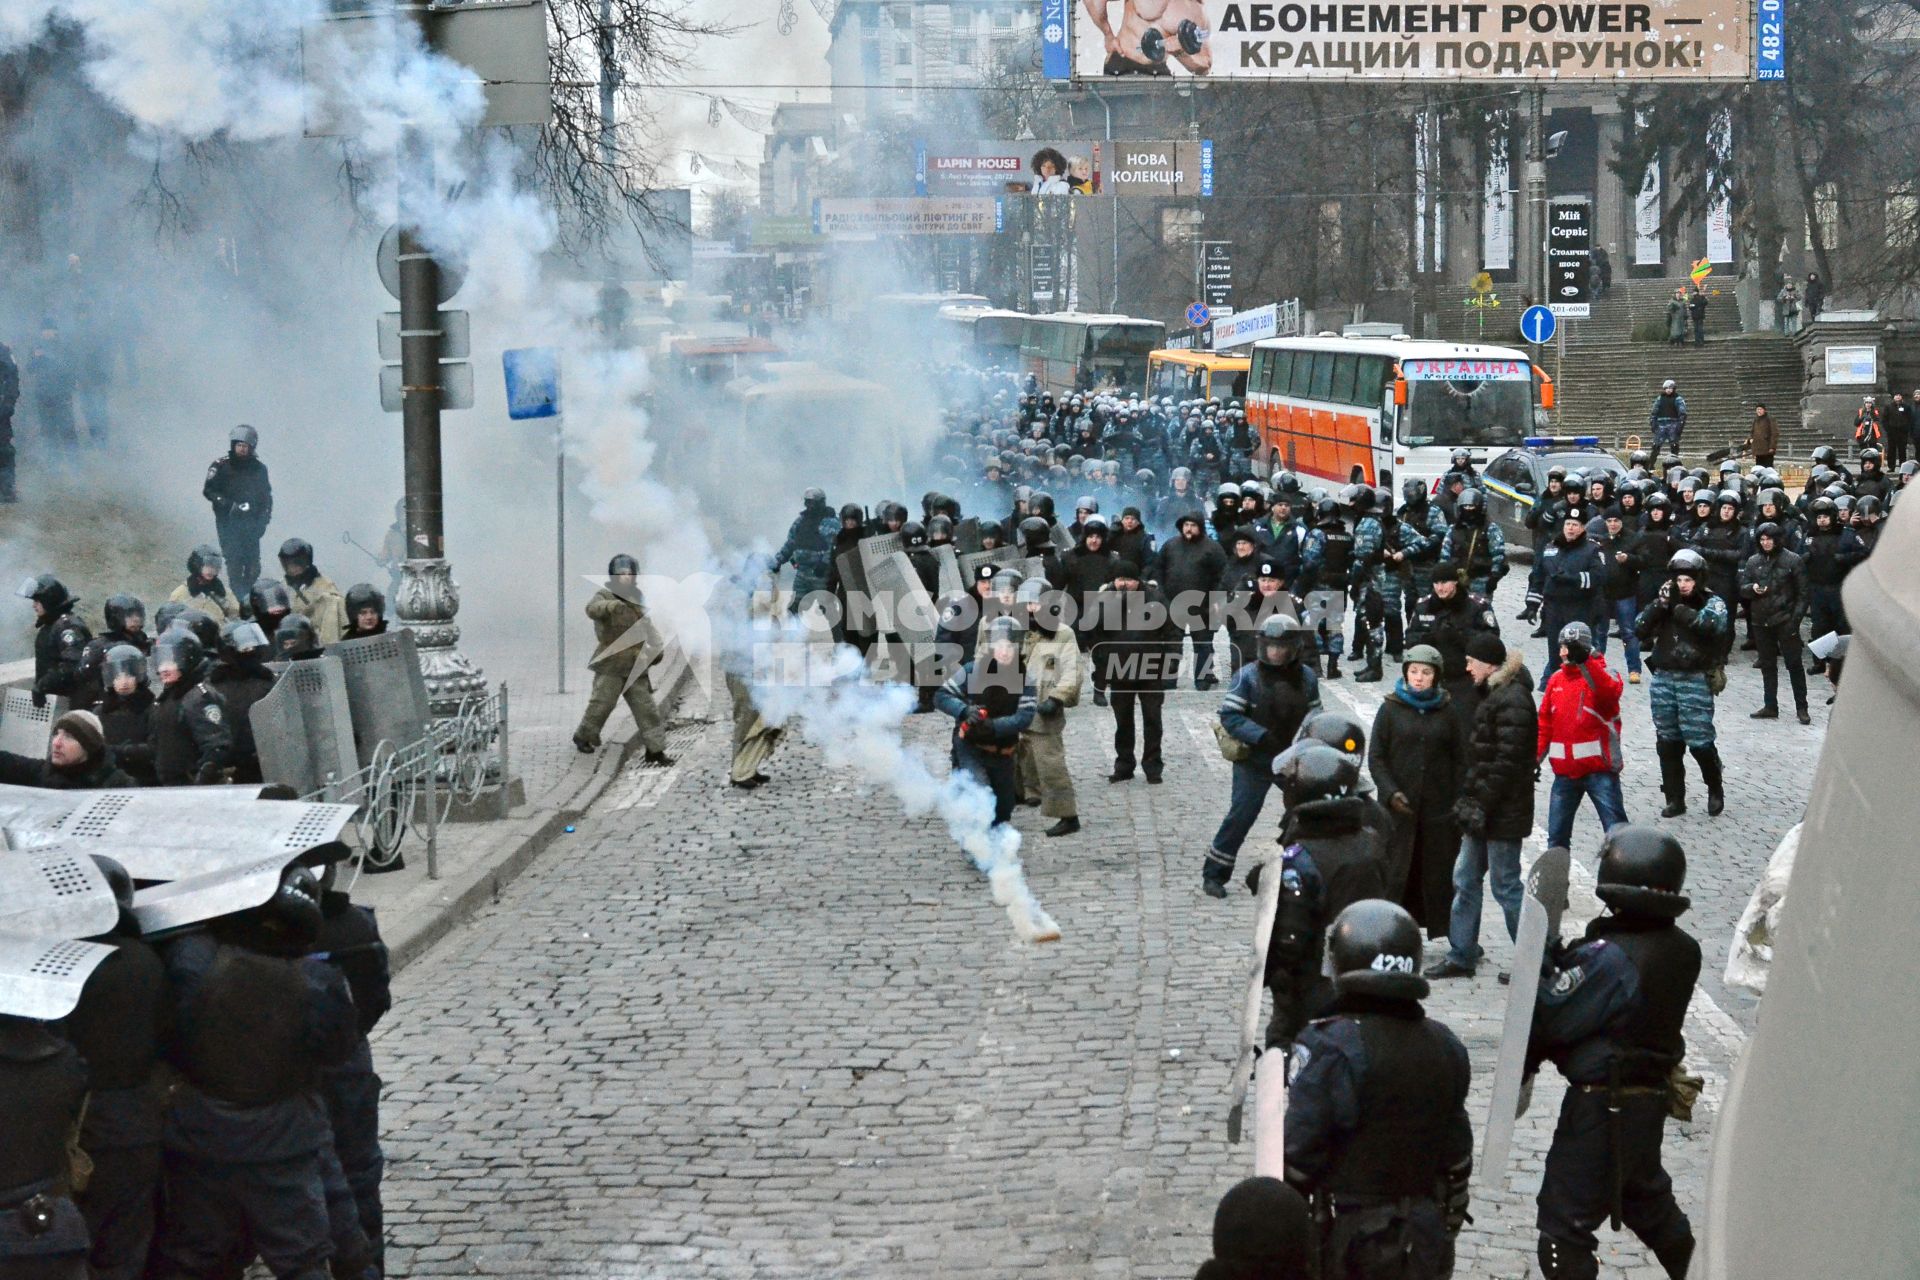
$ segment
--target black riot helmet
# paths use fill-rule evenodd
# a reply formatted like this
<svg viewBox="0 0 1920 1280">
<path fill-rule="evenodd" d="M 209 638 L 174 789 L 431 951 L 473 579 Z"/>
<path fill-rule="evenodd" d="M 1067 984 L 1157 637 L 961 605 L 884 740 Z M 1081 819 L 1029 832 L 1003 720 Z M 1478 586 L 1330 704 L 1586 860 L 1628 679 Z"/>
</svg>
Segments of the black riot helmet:
<svg viewBox="0 0 1920 1280">
<path fill-rule="evenodd" d="M 636 558 L 630 554 L 620 553 L 611 557 L 608 564 L 607 573 L 609 577 L 630 576 L 639 576 L 639 566 Z"/>
<path fill-rule="evenodd" d="M 1316 521 L 1320 523 L 1329 523 L 1340 519 L 1340 505 L 1337 500 L 1330 497 L 1323 497 L 1315 503 L 1315 513 Z"/>
<path fill-rule="evenodd" d="M 952 542 L 954 522 L 950 516 L 943 514 L 936 514 L 926 522 L 926 539 L 929 545 L 944 545 Z"/>
<path fill-rule="evenodd" d="M 1773 544 L 1772 551 L 1777 552 L 1781 549 L 1782 543 L 1780 526 L 1772 521 L 1764 521 L 1757 525 L 1754 531 L 1754 536 L 1756 548 L 1762 538 L 1771 539 Z"/>
<path fill-rule="evenodd" d="M 1671 517 L 1672 501 L 1665 493 L 1656 492 L 1647 498 L 1644 504 L 1649 523 L 1662 524 Z M 1656 522 L 1651 518 L 1655 512 L 1660 512 L 1663 520 Z"/>
<path fill-rule="evenodd" d="M 104 657 L 101 670 L 103 690 L 111 692 L 116 680 L 123 676 L 132 676 L 138 684 L 145 684 L 148 677 L 148 658 L 138 647 L 128 644 L 116 644 L 109 648 Z"/>
<path fill-rule="evenodd" d="M 198 579 L 203 569 L 211 565 L 217 577 L 224 566 L 224 557 L 217 548 L 209 544 L 202 544 L 193 548 L 188 557 L 187 565 L 189 580 Z"/>
<path fill-rule="evenodd" d="M 1636 449 L 1631 452 L 1629 462 L 1630 467 L 1640 467 L 1645 468 L 1651 466 L 1652 460 L 1650 452 L 1644 449 Z"/>
<path fill-rule="evenodd" d="M 363 611 L 371 609 L 384 618 L 386 607 L 386 600 L 384 594 L 372 585 L 364 582 L 355 584 L 346 592 L 345 599 L 347 613 L 350 624 L 357 624 L 359 614 Z"/>
<path fill-rule="evenodd" d="M 61 581 L 52 573 L 44 573 L 25 580 L 17 590 L 17 595 L 41 605 L 50 619 L 67 611 L 77 602 Z"/>
<path fill-rule="evenodd" d="M 159 636 L 174 628 L 187 612 L 200 612 L 188 603 L 170 600 L 160 606 L 154 615 L 154 636 Z"/>
<path fill-rule="evenodd" d="M 1455 471 L 1463 472 L 1471 468 L 1471 454 L 1467 449 L 1457 448 L 1450 454 L 1450 468 Z"/>
<path fill-rule="evenodd" d="M 915 521 L 910 521 L 903 525 L 900 531 L 905 547 L 912 549 L 918 549 L 923 548 L 927 545 L 928 539 L 926 528 L 922 523 Z"/>
<path fill-rule="evenodd" d="M 199 642 L 203 655 L 210 655 L 218 651 L 221 623 L 212 616 L 198 609 L 188 609 L 176 622 L 173 629 L 187 631 Z"/>
<path fill-rule="evenodd" d="M 1690 904 L 1682 892 L 1686 874 L 1685 852 L 1675 837 L 1649 824 L 1623 823 L 1613 828 L 1603 839 L 1599 853 L 1596 896 L 1618 914 L 1649 916 L 1668 919 L 1677 918 Z"/>
<path fill-rule="evenodd" d="M 256 619 L 277 614 L 283 616 L 292 611 L 292 597 L 284 584 L 271 578 L 261 578 L 255 582 L 249 593 L 250 610 Z"/>
<path fill-rule="evenodd" d="M 205 651 L 200 641 L 191 631 L 184 628 L 176 628 L 165 633 L 155 641 L 152 657 L 153 669 L 164 685 L 191 681 L 197 678 L 204 662 Z"/>
<path fill-rule="evenodd" d="M 314 552 L 310 543 L 298 537 L 285 540 L 281 545 L 278 552 L 278 558 L 284 570 L 291 574 L 304 573 L 314 565 Z"/>
<path fill-rule="evenodd" d="M 285 618 L 275 632 L 272 643 L 275 659 L 296 660 L 318 656 L 322 651 L 317 631 L 310 620 L 304 616 L 295 614 Z"/>
<path fill-rule="evenodd" d="M 1858 499 L 1854 508 L 1855 513 L 1863 520 L 1876 521 L 1883 516 L 1883 504 L 1880 498 L 1874 495 L 1868 495 Z"/>
<path fill-rule="evenodd" d="M 1037 515 L 1031 515 L 1021 521 L 1018 529 L 1021 541 L 1027 549 L 1049 545 L 1051 541 L 1051 525 L 1047 520 Z"/>
<path fill-rule="evenodd" d="M 1347 487 L 1342 494 L 1343 502 L 1357 515 L 1367 515 L 1373 511 L 1375 504 L 1375 495 L 1373 489 L 1364 485 L 1355 484 Z"/>
<path fill-rule="evenodd" d="M 1877 447 L 1869 446 L 1860 450 L 1858 458 L 1863 470 L 1869 469 L 1878 470 L 1881 465 L 1883 455 Z"/>
<path fill-rule="evenodd" d="M 1707 570 L 1707 564 L 1703 556 L 1691 548 L 1682 548 L 1671 556 L 1666 567 L 1669 576 L 1687 575 L 1703 582 Z"/>
<path fill-rule="evenodd" d="M 823 490 L 817 487 L 808 487 L 803 494 L 803 506 L 809 510 L 823 510 L 826 506 L 826 496 Z"/>
<path fill-rule="evenodd" d="M 1429 502 L 1430 494 L 1426 482 L 1418 478 L 1411 477 L 1402 481 L 1401 490 L 1403 501 L 1409 507 L 1417 509 L 1424 508 Z"/>
<path fill-rule="evenodd" d="M 1277 613 L 1261 622 L 1256 645 L 1256 659 L 1263 667 L 1282 668 L 1297 663 L 1307 630 L 1299 620 L 1289 614 Z"/>
<path fill-rule="evenodd" d="M 1296 736 L 1296 742 L 1317 741 L 1345 754 L 1358 758 L 1364 757 L 1367 747 L 1366 733 L 1359 721 L 1343 712 L 1335 710 L 1322 710 L 1307 717 L 1301 724 Z"/>
<path fill-rule="evenodd" d="M 1056 513 L 1054 500 L 1050 494 L 1043 491 L 1036 491 L 1030 495 L 1029 504 L 1029 510 L 1032 515 L 1042 518 L 1050 524 L 1055 517 Z"/>
<path fill-rule="evenodd" d="M 1815 448 L 1810 455 L 1812 463 L 1834 469 L 1838 468 L 1838 456 L 1833 446 L 1823 445 Z"/>
<path fill-rule="evenodd" d="M 1482 524 L 1485 519 L 1485 500 L 1480 490 L 1469 487 L 1461 492 L 1455 500 L 1455 509 L 1456 517 L 1460 522 L 1470 524 Z"/>
<path fill-rule="evenodd" d="M 232 446 L 236 444 L 244 444 L 251 450 L 257 453 L 259 439 L 257 430 L 250 425 L 242 423 L 231 428 L 229 432 L 230 452 Z"/>
<path fill-rule="evenodd" d="M 117 593 L 104 601 L 103 612 L 108 631 L 118 633 L 130 629 L 138 631 L 145 626 L 146 608 L 141 599 L 129 594 Z"/>
<path fill-rule="evenodd" d="M 1823 496 L 1813 500 L 1808 506 L 1808 514 L 1816 523 L 1821 516 L 1826 516 L 1831 520 L 1838 515 L 1838 507 L 1833 500 Z"/>
<path fill-rule="evenodd" d="M 323 922 L 320 882 L 313 870 L 303 864 L 294 864 L 283 871 L 278 888 L 272 898 L 256 911 L 258 922 L 278 941 L 303 950 L 317 938 Z"/>
<path fill-rule="evenodd" d="M 1328 953 L 1335 976 L 1336 989 L 1343 995 L 1352 994 L 1418 1000 L 1428 995 L 1429 985 L 1420 973 L 1422 945 L 1419 926 L 1405 909 L 1394 903 L 1378 899 L 1367 899 L 1351 904 L 1337 916 L 1330 930 Z"/>
<path fill-rule="evenodd" d="M 838 517 L 843 529 L 850 525 L 857 528 L 865 525 L 865 512 L 859 504 L 849 503 L 841 506 L 838 513 Z"/>
<path fill-rule="evenodd" d="M 236 619 L 225 623 L 219 630 L 218 651 L 221 658 L 229 661 L 250 658 L 264 658 L 270 643 L 265 632 L 254 620 Z"/>
<path fill-rule="evenodd" d="M 1359 782 L 1359 766 L 1356 759 L 1321 742 L 1299 744 L 1282 753 L 1274 762 L 1274 774 L 1289 810 L 1310 802 L 1349 795 Z"/>
</svg>

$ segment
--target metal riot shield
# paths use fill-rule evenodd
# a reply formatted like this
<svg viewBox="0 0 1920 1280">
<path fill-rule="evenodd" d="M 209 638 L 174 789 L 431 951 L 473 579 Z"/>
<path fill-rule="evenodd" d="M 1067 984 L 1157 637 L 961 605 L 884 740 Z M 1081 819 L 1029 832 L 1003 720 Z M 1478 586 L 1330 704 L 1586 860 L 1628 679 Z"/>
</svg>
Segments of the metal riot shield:
<svg viewBox="0 0 1920 1280">
<path fill-rule="evenodd" d="M 1023 558 L 1014 562 L 1013 566 L 1022 574 L 1023 580 L 1037 579 L 1042 581 L 1046 581 L 1045 561 L 1043 557 L 1036 556 Z"/>
<path fill-rule="evenodd" d="M 298 794 L 308 795 L 339 784 L 359 769 L 343 663 L 332 653 L 289 663 L 274 687 L 251 708 L 250 719 L 264 779 L 288 785 Z"/>
<path fill-rule="evenodd" d="M 1075 544 L 1075 540 L 1068 526 L 1057 521 L 1052 524 L 1051 537 L 1053 546 L 1056 551 L 1064 551 L 1072 549 Z"/>
<path fill-rule="evenodd" d="M 86 981 L 95 968 L 115 951 L 113 947 L 102 944 L 43 935 L 28 935 L 0 932 L 0 1014 L 46 1021 L 62 1020 L 76 1008 Z"/>
<path fill-rule="evenodd" d="M 934 605 L 910 560 L 904 552 L 896 551 L 869 566 L 869 584 L 873 589 L 883 630 L 911 642 L 932 641 L 936 619 Z"/>
<path fill-rule="evenodd" d="M 87 853 L 74 847 L 56 847 L 16 853 L 0 853 L 0 932 L 80 938 L 109 932 L 119 920 L 119 909 L 109 882 Z"/>
<path fill-rule="evenodd" d="M 257 907 L 268 901 L 277 891 L 283 872 L 299 855 L 284 853 L 231 864 L 198 874 L 137 890 L 132 911 L 144 935 L 149 936 Z"/>
<path fill-rule="evenodd" d="M 873 578 L 875 566 L 896 552 L 905 552 L 905 543 L 903 535 L 896 533 L 883 533 L 862 538 L 858 544 L 864 580 L 870 591 L 875 589 Z"/>
<path fill-rule="evenodd" d="M 44 706 L 35 708 L 30 689 L 8 688 L 0 708 L 0 751 L 40 759 L 46 756 L 53 722 L 66 712 L 68 704 L 64 698 L 56 696 L 46 698 Z"/>
<path fill-rule="evenodd" d="M 956 523 L 954 528 L 953 547 L 958 554 L 965 554 L 979 551 L 983 540 L 981 529 L 983 524 L 979 517 L 973 515 Z"/>
<path fill-rule="evenodd" d="M 998 566 L 1013 565 L 1019 560 L 1017 554 L 1012 548 L 1003 547 L 990 550 L 978 550 L 961 554 L 958 558 L 963 582 L 962 590 L 970 590 L 980 565 L 987 564 Z"/>
<path fill-rule="evenodd" d="M 1543 851 L 1529 870 L 1517 936 L 1501 1042 L 1498 1051 L 1482 1156 L 1475 1173 L 1483 1187 L 1498 1188 L 1504 1175 L 1514 1133 L 1542 963 L 1549 941 L 1557 936 L 1560 919 L 1567 906 L 1571 855 L 1565 847 Z"/>
<path fill-rule="evenodd" d="M 1275 1050 L 1262 1054 L 1255 1066 L 1253 1085 L 1254 1107 L 1254 1175 L 1284 1180 L 1286 1166 L 1284 1125 L 1288 1091 L 1288 1074 L 1291 1068 L 1291 1055 Z"/>
<path fill-rule="evenodd" d="M 942 545 L 931 548 L 939 564 L 938 591 L 942 597 L 966 590 L 966 584 L 962 574 L 958 553 L 952 545 Z"/>
<path fill-rule="evenodd" d="M 257 786 L 222 788 L 162 788 L 125 791 L 42 793 L 67 798 L 67 808 L 56 814 L 41 812 L 17 818 L 5 829 L 9 847 L 16 849 L 59 841 L 81 852 L 100 852 L 122 862 L 136 881 L 170 881 L 225 869 L 270 855 L 289 861 L 313 849 L 336 842 L 355 815 L 355 806 L 258 799 Z"/>
<path fill-rule="evenodd" d="M 383 740 L 401 748 L 425 735 L 430 716 L 428 692 L 419 663 L 414 636 L 410 629 L 401 628 L 384 634 L 341 641 L 328 647 L 326 657 L 340 660 L 348 699 L 357 767 L 370 763 L 376 748 Z"/>
<path fill-rule="evenodd" d="M 1283 880 L 1280 849 L 1276 846 L 1272 855 L 1261 863 L 1260 883 L 1254 915 L 1254 932 L 1249 974 L 1243 1000 L 1239 1054 L 1232 1077 L 1230 1104 L 1227 1119 L 1228 1142 L 1236 1144 L 1241 1140 L 1245 1103 L 1261 1049 L 1260 1015 L 1262 1007 L 1266 961 Z M 1256 1160 L 1259 1156 L 1259 1135 L 1256 1123 Z M 1265 1056 L 1283 1060 L 1284 1054 L 1274 1053 Z"/>
</svg>

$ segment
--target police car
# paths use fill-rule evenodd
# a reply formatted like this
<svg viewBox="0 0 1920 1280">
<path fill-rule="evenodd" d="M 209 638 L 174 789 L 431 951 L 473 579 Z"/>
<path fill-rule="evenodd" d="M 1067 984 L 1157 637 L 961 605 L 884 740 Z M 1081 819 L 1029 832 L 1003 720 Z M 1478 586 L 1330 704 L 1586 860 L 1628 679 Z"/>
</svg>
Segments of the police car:
<svg viewBox="0 0 1920 1280">
<path fill-rule="evenodd" d="M 1627 469 L 1617 457 L 1600 447 L 1599 437 L 1588 436 L 1566 437 L 1541 436 L 1524 438 L 1521 448 L 1511 449 L 1491 459 L 1481 473 L 1490 517 L 1501 525 L 1509 547 L 1524 550 L 1531 547 L 1531 534 L 1525 520 L 1537 496 L 1546 490 L 1548 469 L 1558 465 L 1570 472 L 1604 470 L 1619 476 Z"/>
</svg>

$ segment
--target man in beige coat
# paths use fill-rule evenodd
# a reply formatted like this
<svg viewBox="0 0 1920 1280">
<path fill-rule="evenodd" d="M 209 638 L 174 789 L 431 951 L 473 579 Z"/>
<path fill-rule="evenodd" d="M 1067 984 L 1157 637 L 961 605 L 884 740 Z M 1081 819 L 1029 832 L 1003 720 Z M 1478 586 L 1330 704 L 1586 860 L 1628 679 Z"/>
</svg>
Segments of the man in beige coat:
<svg viewBox="0 0 1920 1280">
<path fill-rule="evenodd" d="M 311 622 L 321 646 L 330 646 L 341 640 L 347 628 L 345 601 L 342 591 L 316 568 L 313 547 L 303 539 L 293 538 L 283 542 L 278 554 L 286 587 L 291 594 L 293 612 L 305 617 Z"/>
<path fill-rule="evenodd" d="M 1016 754 L 1017 777 L 1023 804 L 1041 804 L 1043 816 L 1058 820 L 1044 833 L 1052 838 L 1078 832 L 1077 800 L 1065 753 L 1064 736 L 1065 709 L 1078 704 L 1082 674 L 1079 645 L 1071 625 L 1062 625 L 1061 609 L 1067 604 L 1064 593 L 1048 589 L 1044 579 L 1036 578 L 1021 584 L 1017 599 L 1025 606 L 1026 624 L 1022 650 L 1022 666 L 1037 695 L 1036 713 L 1029 729 L 1021 734 Z"/>
<path fill-rule="evenodd" d="M 638 563 L 632 555 L 618 554 L 609 563 L 607 583 L 590 599 L 585 611 L 595 626 L 596 650 L 590 662 L 593 679 L 587 707 L 572 739 L 577 750 L 585 754 L 599 750 L 601 731 L 617 702 L 624 699 L 634 718 L 647 763 L 665 766 L 675 762 L 666 755 L 665 723 L 656 706 L 647 673 L 664 656 L 665 642 L 647 614 L 637 585 Z"/>
</svg>

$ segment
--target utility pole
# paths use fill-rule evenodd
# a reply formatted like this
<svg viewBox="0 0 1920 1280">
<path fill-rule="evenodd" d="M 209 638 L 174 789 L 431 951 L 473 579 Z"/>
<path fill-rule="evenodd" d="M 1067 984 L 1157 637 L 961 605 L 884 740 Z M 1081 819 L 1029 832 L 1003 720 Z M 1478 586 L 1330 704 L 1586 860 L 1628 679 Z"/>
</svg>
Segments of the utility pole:
<svg viewBox="0 0 1920 1280">
<path fill-rule="evenodd" d="M 1526 177 L 1526 231 L 1521 250 L 1526 256 L 1520 272 L 1525 290 L 1536 304 L 1545 302 L 1546 283 L 1545 264 L 1546 138 L 1544 124 L 1544 88 L 1537 86 L 1531 89 Z"/>
<path fill-rule="evenodd" d="M 395 603 L 396 618 L 414 632 L 431 711 L 437 718 L 457 714 L 464 699 L 486 694 L 486 677 L 456 646 L 461 632 L 455 622 L 460 596 L 445 557 L 441 441 L 442 378 L 441 281 L 440 267 L 421 242 L 419 227 L 432 198 L 434 174 L 430 147 L 416 128 L 409 128 L 402 140 L 398 162 L 398 269 L 400 289 L 401 363 L 406 555 Z M 424 46 L 432 48 L 433 34 L 428 5 L 420 0 L 398 0 L 395 20 L 414 22 Z"/>
</svg>

